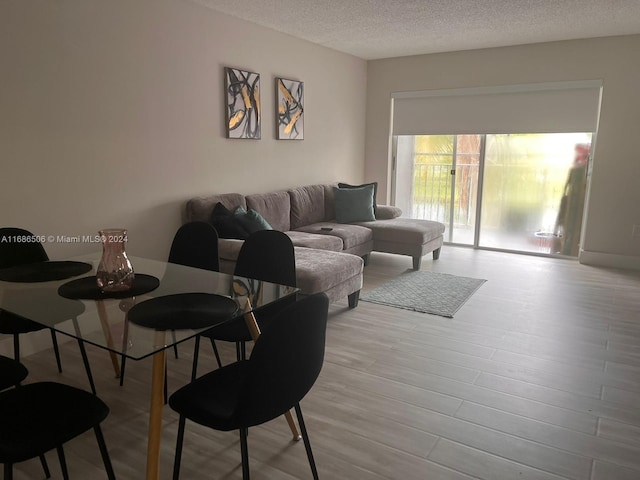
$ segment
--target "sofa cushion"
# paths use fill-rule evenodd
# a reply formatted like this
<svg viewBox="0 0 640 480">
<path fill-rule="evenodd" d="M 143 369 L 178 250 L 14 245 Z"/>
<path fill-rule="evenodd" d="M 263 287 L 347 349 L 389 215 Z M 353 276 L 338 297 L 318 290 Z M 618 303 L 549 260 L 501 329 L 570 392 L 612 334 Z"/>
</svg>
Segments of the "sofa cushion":
<svg viewBox="0 0 640 480">
<path fill-rule="evenodd" d="M 308 295 L 320 292 L 326 292 L 331 301 L 336 301 L 362 288 L 362 275 L 364 263 L 361 257 L 354 255 L 327 250 L 321 250 L 296 246 L 294 247 L 296 262 L 296 283 L 302 294 Z M 233 274 L 237 257 L 244 241 L 232 239 L 219 239 L 219 251 L 221 272 Z M 289 234 L 297 232 L 286 232 Z"/>
<path fill-rule="evenodd" d="M 288 191 L 278 191 L 269 193 L 248 195 L 245 198 L 247 207 L 255 210 L 271 225 L 273 229 L 284 232 L 290 230 L 290 199 Z"/>
<path fill-rule="evenodd" d="M 295 230 L 300 227 L 325 220 L 324 197 L 324 185 L 309 185 L 290 190 L 289 191 L 291 206 L 291 230 Z"/>
<path fill-rule="evenodd" d="M 327 184 L 323 185 L 324 189 L 324 204 L 325 216 L 324 221 L 335 221 L 335 200 L 334 189 L 338 184 Z"/>
<path fill-rule="evenodd" d="M 345 223 L 369 221 L 375 220 L 373 205 L 373 184 L 368 186 L 356 188 L 334 188 L 335 203 L 336 221 L 339 223 Z"/>
<path fill-rule="evenodd" d="M 240 250 L 244 242 L 243 240 L 235 239 L 219 239 L 218 244 L 218 254 L 221 261 L 236 262 Z"/>
<path fill-rule="evenodd" d="M 304 294 L 311 294 L 325 291 L 354 277 L 358 279 L 361 287 L 364 262 L 362 258 L 355 255 L 330 251 L 311 249 L 303 247 L 295 247 L 296 268 L 297 276 L 297 285 Z M 360 288 L 358 286 L 354 291 Z"/>
<path fill-rule="evenodd" d="M 377 217 L 376 211 L 377 207 L 376 202 L 378 182 L 374 182 L 358 185 L 353 185 L 346 183 L 338 182 L 338 188 L 344 189 L 365 187 L 369 186 L 373 186 L 373 205 L 372 203 L 373 208 L 374 218 Z"/>
<path fill-rule="evenodd" d="M 306 232 L 310 234 L 323 235 L 337 237 L 342 240 L 342 250 L 349 250 L 356 246 L 372 241 L 373 237 L 370 229 L 360 225 L 347 224 L 343 224 L 332 222 L 321 222 L 314 224 L 305 226 L 295 230 L 298 232 Z"/>
<path fill-rule="evenodd" d="M 343 243 L 342 239 L 336 236 L 315 234 L 316 233 L 310 233 L 299 231 L 290 231 L 285 232 L 291 239 L 294 246 L 306 247 L 339 252 L 343 250 Z"/>
<path fill-rule="evenodd" d="M 385 220 L 379 220 L 371 222 L 361 222 L 357 224 L 366 227 L 372 231 L 374 241 L 392 242 L 401 244 L 406 243 L 418 245 L 424 244 L 443 235 L 445 229 L 445 225 L 439 222 L 418 219 L 400 218 Z"/>
</svg>

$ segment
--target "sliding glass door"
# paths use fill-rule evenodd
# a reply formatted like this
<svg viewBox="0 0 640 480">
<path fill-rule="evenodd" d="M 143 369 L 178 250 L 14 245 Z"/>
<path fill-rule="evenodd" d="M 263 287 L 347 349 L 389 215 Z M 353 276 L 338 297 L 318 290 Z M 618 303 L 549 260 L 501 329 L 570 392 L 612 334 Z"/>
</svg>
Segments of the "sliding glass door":
<svg viewBox="0 0 640 480">
<path fill-rule="evenodd" d="M 591 136 L 587 134 L 555 134 L 487 135 L 483 189 L 483 204 L 479 242 L 479 246 L 511 250 L 572 255 L 577 256 L 586 185 L 587 158 Z M 569 223 L 566 210 L 571 195 L 571 210 Z M 565 245 L 568 239 L 571 245 Z"/>
<path fill-rule="evenodd" d="M 394 190 L 395 204 L 401 207 L 407 216 L 439 221 L 446 224 L 445 242 L 494 249 L 523 252 L 577 256 L 581 228 L 587 177 L 586 173 L 591 140 L 591 133 L 555 133 L 549 134 L 425 135 L 400 135 L 395 138 L 395 177 Z"/>
</svg>

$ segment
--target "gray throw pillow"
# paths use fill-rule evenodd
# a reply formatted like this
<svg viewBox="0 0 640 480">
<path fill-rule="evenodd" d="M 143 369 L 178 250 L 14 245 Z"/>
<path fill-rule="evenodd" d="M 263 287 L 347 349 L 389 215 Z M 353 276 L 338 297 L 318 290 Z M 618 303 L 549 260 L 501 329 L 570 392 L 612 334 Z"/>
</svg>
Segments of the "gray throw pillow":
<svg viewBox="0 0 640 480">
<path fill-rule="evenodd" d="M 375 218 L 373 207 L 373 193 L 374 189 L 373 184 L 356 188 L 340 188 L 334 187 L 336 219 L 337 223 L 346 223 L 366 221 L 373 221 Z"/>
</svg>

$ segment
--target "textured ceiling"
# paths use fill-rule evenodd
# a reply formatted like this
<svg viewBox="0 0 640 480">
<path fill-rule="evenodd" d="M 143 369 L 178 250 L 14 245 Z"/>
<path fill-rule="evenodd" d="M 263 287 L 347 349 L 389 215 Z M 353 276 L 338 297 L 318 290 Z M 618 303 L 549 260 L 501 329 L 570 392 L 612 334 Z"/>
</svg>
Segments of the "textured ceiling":
<svg viewBox="0 0 640 480">
<path fill-rule="evenodd" d="M 293 36 L 365 59 L 372 59 L 553 41 L 640 33 L 640 0 L 192 0 L 213 9 Z"/>
</svg>

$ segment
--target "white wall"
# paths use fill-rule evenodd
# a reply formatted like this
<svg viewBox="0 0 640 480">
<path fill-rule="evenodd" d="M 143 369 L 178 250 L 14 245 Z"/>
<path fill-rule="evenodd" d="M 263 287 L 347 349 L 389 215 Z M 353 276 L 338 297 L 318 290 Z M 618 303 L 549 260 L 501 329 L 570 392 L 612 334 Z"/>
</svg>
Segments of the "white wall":
<svg viewBox="0 0 640 480">
<path fill-rule="evenodd" d="M 94 235 L 100 227 L 128 227 L 130 254 L 166 259 L 172 236 L 180 224 L 184 201 L 193 196 L 229 192 L 254 193 L 314 183 L 363 180 L 366 61 L 312 44 L 213 11 L 190 0 L 15 0 L 0 2 L 0 224 L 24 227 L 39 235 Z M 262 140 L 226 140 L 224 126 L 224 73 L 225 65 L 261 73 Z M 274 79 L 277 75 L 305 82 L 305 139 L 301 141 L 275 141 Z M 52 259 L 99 250 L 98 245 L 51 243 L 44 245 Z"/>
<path fill-rule="evenodd" d="M 575 80 L 603 80 L 603 95 L 599 129 L 594 153 L 594 165 L 585 234 L 582 247 L 584 251 L 580 258 L 582 262 L 640 269 L 640 238 L 631 236 L 632 224 L 640 224 L 640 143 L 637 138 L 640 127 L 640 64 L 637 60 L 640 49 L 640 35 L 560 42 L 396 58 L 368 62 L 366 153 L 365 179 L 379 182 L 379 200 L 389 194 L 390 92 L 489 86 Z"/>
</svg>

